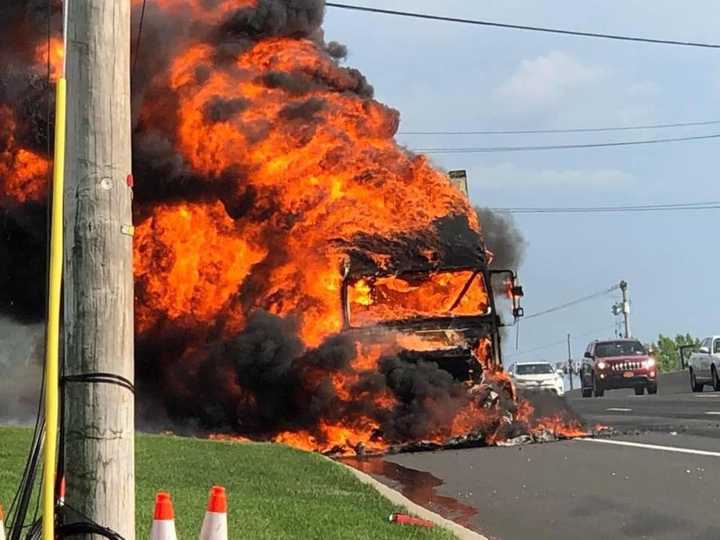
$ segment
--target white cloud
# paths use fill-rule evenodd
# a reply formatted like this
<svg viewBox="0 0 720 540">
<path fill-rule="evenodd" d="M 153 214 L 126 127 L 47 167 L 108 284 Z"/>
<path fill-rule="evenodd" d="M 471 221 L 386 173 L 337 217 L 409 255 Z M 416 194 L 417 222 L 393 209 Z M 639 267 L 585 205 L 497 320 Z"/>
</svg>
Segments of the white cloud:
<svg viewBox="0 0 720 540">
<path fill-rule="evenodd" d="M 503 163 L 498 165 L 473 167 L 469 172 L 472 185 L 477 188 L 477 193 L 510 189 L 521 189 L 528 190 L 553 188 L 560 189 L 614 189 L 625 187 L 635 182 L 635 177 L 627 172 L 617 169 L 527 169 L 521 168 L 511 163 Z"/>
<path fill-rule="evenodd" d="M 574 91 L 594 85 L 604 80 L 608 75 L 607 70 L 601 67 L 584 64 L 573 56 L 561 51 L 552 51 L 546 55 L 523 61 L 511 76 L 496 89 L 495 96 L 503 101 L 510 101 L 518 108 L 534 108 L 557 104 Z"/>
</svg>

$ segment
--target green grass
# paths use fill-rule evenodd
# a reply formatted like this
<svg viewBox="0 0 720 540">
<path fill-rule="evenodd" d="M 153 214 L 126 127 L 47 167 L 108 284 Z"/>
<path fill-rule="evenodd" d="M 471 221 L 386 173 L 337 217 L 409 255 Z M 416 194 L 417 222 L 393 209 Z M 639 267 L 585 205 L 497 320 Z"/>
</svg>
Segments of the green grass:
<svg viewBox="0 0 720 540">
<path fill-rule="evenodd" d="M 154 435 L 138 435 L 136 442 L 137 509 L 137 539 L 148 538 L 155 492 L 163 489 L 171 493 L 175 508 L 178 537 L 182 540 L 198 536 L 209 489 L 214 483 L 225 486 L 228 493 L 230 538 L 377 539 L 413 538 L 424 539 L 454 538 L 449 532 L 440 529 L 426 530 L 389 524 L 387 518 L 397 508 L 340 466 L 321 457 L 279 445 L 263 444 L 240 444 Z M 0 428 L 0 502 L 9 505 L 21 473 L 31 435 L 27 428 Z"/>
</svg>

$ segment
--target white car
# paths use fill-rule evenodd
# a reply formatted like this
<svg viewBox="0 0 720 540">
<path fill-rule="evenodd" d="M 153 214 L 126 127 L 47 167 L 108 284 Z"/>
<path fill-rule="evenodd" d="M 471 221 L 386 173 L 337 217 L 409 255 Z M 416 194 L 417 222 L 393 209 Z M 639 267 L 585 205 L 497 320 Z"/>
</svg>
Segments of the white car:
<svg viewBox="0 0 720 540">
<path fill-rule="evenodd" d="M 510 374 L 514 383 L 517 388 L 529 390 L 548 390 L 560 395 L 564 395 L 564 383 L 563 378 L 549 362 L 525 362 L 523 363 L 516 363 L 513 367 Z"/>
<path fill-rule="evenodd" d="M 690 356 L 688 363 L 690 381 L 690 385 L 693 392 L 702 392 L 705 385 L 711 385 L 714 390 L 720 390 L 720 336 L 715 336 L 704 339 L 701 343 L 699 349 Z"/>
</svg>

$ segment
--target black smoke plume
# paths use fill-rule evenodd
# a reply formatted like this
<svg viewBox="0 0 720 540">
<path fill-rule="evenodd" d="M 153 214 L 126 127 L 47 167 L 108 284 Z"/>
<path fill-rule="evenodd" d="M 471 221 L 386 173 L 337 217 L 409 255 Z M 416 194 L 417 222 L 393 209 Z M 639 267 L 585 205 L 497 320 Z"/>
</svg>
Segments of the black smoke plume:
<svg viewBox="0 0 720 540">
<path fill-rule="evenodd" d="M 391 444 L 425 439 L 447 431 L 455 415 L 470 402 L 467 388 L 433 362 L 413 361 L 397 356 L 387 356 L 381 359 L 378 370 L 366 371 L 352 367 L 356 354 L 354 340 L 347 335 L 330 336 L 317 348 L 306 348 L 297 336 L 297 323 L 291 318 L 285 319 L 260 311 L 251 316 L 242 332 L 230 340 L 212 345 L 184 359 L 185 369 L 176 372 L 173 382 L 179 386 L 161 408 L 170 414 L 166 427 L 180 430 L 190 417 L 197 419 L 199 428 L 207 432 L 225 431 L 263 438 L 272 437 L 285 431 L 306 431 L 317 437 L 322 445 L 322 432 L 315 430 L 321 420 L 352 426 L 357 418 L 370 418 L 378 425 L 378 435 Z M 330 381 L 335 375 L 353 376 L 358 380 L 350 388 L 353 399 L 339 396 Z M 397 401 L 391 410 L 376 403 L 375 398 L 388 391 Z"/>
<path fill-rule="evenodd" d="M 249 316 L 243 329 L 231 339 L 223 338 L 223 319 L 189 328 L 163 320 L 136 339 L 136 360 L 139 410 L 144 420 L 164 418 L 173 425 L 192 425 L 204 430 L 220 430 L 268 437 L 286 430 L 313 430 L 321 419 L 351 424 L 359 418 L 373 419 L 388 442 L 420 439 L 448 429 L 449 422 L 469 401 L 465 388 L 433 363 L 386 356 L 377 370 L 366 372 L 354 368 L 355 344 L 346 335 L 331 337 L 315 348 L 307 348 L 298 336 L 298 323 L 291 317 L 282 319 L 258 309 Z M 133 170 L 135 178 L 134 220 L 140 223 L 159 203 L 220 200 L 233 220 L 242 218 L 251 224 L 272 222 L 276 227 L 265 232 L 270 252 L 237 294 L 241 307 L 252 306 L 253 295 L 269 286 L 261 277 L 286 262 L 286 242 L 297 216 L 290 213 L 279 216 L 272 197 L 262 197 L 246 181 L 248 171 L 238 164 L 204 176 L 193 169 L 176 149 L 179 96 L 169 85 L 170 62 L 191 45 L 211 47 L 212 55 L 194 71 L 184 87 L 199 91 L 214 73 L 236 74 L 235 58 L 260 40 L 272 37 L 308 38 L 332 63 L 333 69 L 313 66 L 286 72 L 268 72 L 259 79 L 269 88 L 282 90 L 289 101 L 280 114 L 298 147 L 314 134 L 327 103 L 310 93 L 319 90 L 362 98 L 357 129 L 377 138 L 388 138 L 396 132 L 400 114 L 372 101 L 373 88 L 359 71 L 338 65 L 348 50 L 337 42 L 325 43 L 321 29 L 324 0 L 258 0 L 256 7 L 242 7 L 225 14 L 221 20 L 198 18 L 148 2 L 140 48 L 132 52 L 138 63 L 132 79 L 133 119 Z M 47 156 L 49 91 L 43 66 L 37 64 L 36 52 L 45 42 L 45 0 L 13 0 L 0 7 L 0 111 L 7 107 L 16 118 L 15 143 Z M 0 313 L 27 322 L 43 318 L 46 232 L 46 207 L 43 203 L 18 205 L 0 195 Z M 345 247 L 358 268 L 371 269 L 376 262 L 368 253 L 392 256 L 387 268 L 428 263 L 419 251 L 435 253 L 433 264 L 485 264 L 482 242 L 465 215 L 450 215 L 431 224 L 431 234 L 398 234 L 391 238 L 368 234 L 334 241 Z M 518 238 L 505 221 L 482 222 L 498 264 L 516 265 L 520 252 L 511 249 Z M 249 106 L 245 100 L 215 96 L 200 113 L 210 123 L 223 123 L 242 113 Z M 261 142 L 276 127 L 263 120 L 243 126 L 248 141 Z M 354 377 L 350 400 L 338 394 L 331 381 L 337 375 Z M 329 171 L 344 168 L 347 155 L 340 146 L 324 158 Z M 381 167 L 356 177 L 357 185 L 382 186 Z M 384 112 L 381 126 L 368 126 L 362 118 L 373 107 Z M 388 392 L 398 403 L 392 408 L 379 406 L 374 398 Z M 54 1 L 51 19 L 52 28 L 59 29 L 59 2 Z M 210 14 L 219 0 L 204 0 Z M 143 284 L 136 285 L 136 297 L 142 303 Z M 0 158 L 7 144 L 0 129 Z M 137 33 L 139 2 L 133 18 Z"/>
<path fill-rule="evenodd" d="M 526 242 L 522 233 L 517 227 L 510 215 L 497 213 L 487 208 L 476 208 L 486 246 L 494 255 L 491 267 L 501 269 L 510 269 L 515 271 L 519 268 L 525 252 Z"/>
<path fill-rule="evenodd" d="M 43 326 L 38 324 L 22 324 L 4 317 L 0 317 L 0 369 L 3 375 L 0 379 L 0 422 L 25 423 L 31 421 L 35 416 L 37 412 L 42 370 L 42 352 Z"/>
</svg>

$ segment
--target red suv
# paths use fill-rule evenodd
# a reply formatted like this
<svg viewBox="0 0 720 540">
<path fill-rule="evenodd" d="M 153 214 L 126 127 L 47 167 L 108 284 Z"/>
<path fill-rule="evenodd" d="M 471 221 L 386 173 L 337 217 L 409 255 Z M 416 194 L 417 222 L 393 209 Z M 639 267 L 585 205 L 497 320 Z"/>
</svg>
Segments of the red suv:
<svg viewBox="0 0 720 540">
<path fill-rule="evenodd" d="M 657 370 L 656 361 L 639 341 L 632 339 L 617 339 L 605 341 L 595 341 L 589 344 L 585 354 L 581 375 L 583 397 L 603 397 L 605 390 L 623 388 L 634 388 L 636 395 L 642 395 L 647 388 L 648 394 L 657 394 Z"/>
</svg>

